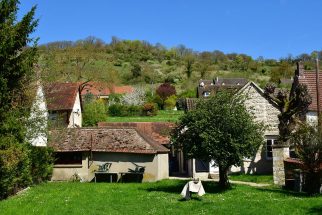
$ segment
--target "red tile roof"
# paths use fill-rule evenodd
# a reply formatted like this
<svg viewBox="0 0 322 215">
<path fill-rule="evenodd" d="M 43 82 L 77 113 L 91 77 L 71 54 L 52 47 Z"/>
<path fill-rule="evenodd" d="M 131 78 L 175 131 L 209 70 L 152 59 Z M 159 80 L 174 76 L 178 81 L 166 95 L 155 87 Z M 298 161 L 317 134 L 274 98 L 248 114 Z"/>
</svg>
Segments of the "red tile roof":
<svg viewBox="0 0 322 215">
<path fill-rule="evenodd" d="M 98 122 L 98 127 L 117 128 L 134 128 L 143 136 L 145 136 L 145 138 L 155 142 L 159 144 L 169 144 L 170 142 L 170 133 L 172 129 L 175 125 L 173 123 L 161 122 L 126 122 L 124 123 L 120 122 L 112 123 L 104 122 L 100 122 L 99 124 Z"/>
<path fill-rule="evenodd" d="M 47 104 L 47 109 L 50 110 L 72 110 L 75 102 L 76 96 L 78 92 L 79 84 L 77 83 L 51 83 L 44 86 L 44 91 Z"/>
<path fill-rule="evenodd" d="M 81 93 L 83 95 L 90 93 L 96 96 L 104 96 L 112 94 L 110 93 L 122 94 L 129 93 L 133 92 L 134 88 L 131 86 L 113 86 L 115 85 L 110 86 L 106 83 L 102 82 L 87 82 L 85 86 Z"/>
<path fill-rule="evenodd" d="M 299 78 L 299 82 L 307 85 L 309 92 L 312 98 L 312 102 L 309 107 L 308 110 L 311 111 L 317 111 L 317 102 L 316 83 L 316 72 L 312 71 L 305 71 L 304 73 L 300 74 Z M 319 94 L 320 108 L 322 111 L 322 73 L 320 73 L 319 76 L 319 83 L 320 81 L 319 88 Z"/>
<path fill-rule="evenodd" d="M 58 130 L 51 131 L 51 138 L 47 146 L 53 147 L 54 151 L 58 152 L 81 151 L 111 152 L 124 153 L 151 154 L 162 153 L 168 153 L 169 150 L 163 146 L 147 139 L 139 133 L 136 129 L 132 128 L 90 128 L 84 129 L 76 128 L 78 129 Z"/>
</svg>

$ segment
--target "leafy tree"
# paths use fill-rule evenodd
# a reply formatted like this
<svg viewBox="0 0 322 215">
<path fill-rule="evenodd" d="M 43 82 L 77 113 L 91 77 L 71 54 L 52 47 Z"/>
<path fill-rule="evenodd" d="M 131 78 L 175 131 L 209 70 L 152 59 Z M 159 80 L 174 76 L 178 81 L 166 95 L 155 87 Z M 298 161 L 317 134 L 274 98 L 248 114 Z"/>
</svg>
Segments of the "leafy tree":
<svg viewBox="0 0 322 215">
<path fill-rule="evenodd" d="M 141 70 L 141 66 L 139 64 L 135 63 L 132 68 L 131 70 L 132 74 L 132 77 L 135 78 L 140 77 L 142 72 Z"/>
<path fill-rule="evenodd" d="M 169 83 L 164 83 L 162 84 L 157 88 L 156 93 L 159 97 L 160 99 L 160 101 L 162 103 L 158 104 L 161 106 L 161 109 L 164 109 L 165 100 L 169 97 L 176 94 L 176 91 L 174 86 Z"/>
<path fill-rule="evenodd" d="M 137 106 L 139 105 L 143 105 L 146 99 L 146 93 L 144 88 L 142 87 L 138 87 L 134 88 L 133 92 L 124 94 L 120 99 L 120 103 L 122 103 L 124 105 L 133 105 Z"/>
<path fill-rule="evenodd" d="M 285 145 L 290 145 L 290 140 L 291 134 L 294 130 L 299 120 L 299 116 L 301 116 L 307 112 L 308 107 L 311 103 L 312 99 L 309 93 L 306 85 L 300 84 L 298 79 L 298 75 L 295 75 L 291 90 L 289 91 L 285 89 L 280 90 L 277 92 L 275 84 L 268 84 L 265 88 L 265 96 L 270 99 L 277 104 L 280 114 L 278 115 L 279 121 L 279 126 L 278 124 L 279 132 L 279 143 Z M 299 62 L 298 67 L 298 71 L 302 65 Z"/>
<path fill-rule="evenodd" d="M 102 122 L 107 120 L 107 107 L 105 102 L 100 100 L 96 100 L 98 101 L 93 101 L 89 103 L 85 103 L 84 106 L 83 121 L 83 125 L 86 126 L 93 126 L 97 125 L 98 122 Z"/>
<path fill-rule="evenodd" d="M 191 76 L 193 71 L 193 66 L 195 62 L 195 57 L 191 54 L 189 54 L 184 57 L 185 71 L 187 75 L 188 80 Z"/>
<path fill-rule="evenodd" d="M 182 149 L 185 155 L 189 158 L 197 158 L 206 161 L 214 160 L 215 164 L 219 166 L 220 186 L 226 188 L 230 186 L 228 178 L 228 170 L 233 165 L 242 165 L 243 158 L 250 158 L 254 156 L 258 149 L 259 145 L 263 143 L 263 126 L 253 120 L 253 118 L 246 110 L 243 97 L 227 92 L 220 92 L 210 99 L 202 100 L 198 102 L 195 110 L 190 111 L 183 116 L 172 133 L 172 140 L 176 147 Z"/>
<path fill-rule="evenodd" d="M 0 199 L 12 194 L 33 182 L 38 182 L 48 178 L 49 171 L 42 171 L 50 167 L 50 161 L 41 162 L 41 168 L 37 167 L 40 159 L 32 157 L 33 149 L 26 141 L 27 128 L 31 105 L 32 97 L 29 89 L 34 77 L 34 64 L 37 59 L 36 39 L 33 39 L 29 36 L 35 29 L 39 20 L 34 20 L 34 16 L 36 7 L 33 7 L 21 20 L 17 20 L 18 0 L 1 0 L 0 3 Z M 46 155 L 50 156 L 50 152 L 47 151 Z"/>
<path fill-rule="evenodd" d="M 322 162 L 322 134 L 320 130 L 317 125 L 311 125 L 304 123 L 299 128 L 292 136 L 292 142 L 295 147 L 295 151 L 297 155 L 304 165 L 302 168 L 305 174 L 305 187 L 306 191 L 310 194 L 315 194 L 321 192 L 320 188 L 321 186 L 322 170 L 320 166 Z"/>
</svg>

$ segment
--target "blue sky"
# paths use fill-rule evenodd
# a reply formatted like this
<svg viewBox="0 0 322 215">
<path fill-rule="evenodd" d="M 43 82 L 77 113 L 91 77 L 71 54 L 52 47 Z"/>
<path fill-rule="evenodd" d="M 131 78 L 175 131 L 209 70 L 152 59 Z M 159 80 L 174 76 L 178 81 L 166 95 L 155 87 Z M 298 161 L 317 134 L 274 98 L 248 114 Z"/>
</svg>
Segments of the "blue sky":
<svg viewBox="0 0 322 215">
<path fill-rule="evenodd" d="M 27 12 L 33 5 L 38 4 L 36 16 L 40 21 L 36 31 L 33 35 L 40 38 L 39 44 L 55 41 L 84 39 L 88 36 L 94 36 L 102 39 L 108 43 L 113 35 L 123 39 L 131 39 L 146 40 L 153 44 L 158 42 L 169 48 L 182 44 L 197 51 L 207 51 L 220 50 L 226 53 L 234 52 L 247 54 L 254 57 L 263 56 L 267 58 L 276 58 L 285 57 L 289 54 L 295 56 L 304 53 L 310 53 L 314 50 L 322 50 L 322 1 L 317 0 L 198 0 L 93 0 L 21 0 L 18 17 Z"/>
</svg>

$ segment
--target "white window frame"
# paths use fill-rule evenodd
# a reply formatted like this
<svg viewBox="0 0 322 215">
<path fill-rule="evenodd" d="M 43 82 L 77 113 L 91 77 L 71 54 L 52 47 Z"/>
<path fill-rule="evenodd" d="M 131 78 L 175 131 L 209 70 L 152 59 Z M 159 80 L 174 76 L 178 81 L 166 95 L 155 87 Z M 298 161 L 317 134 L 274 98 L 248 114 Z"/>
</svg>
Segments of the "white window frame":
<svg viewBox="0 0 322 215">
<path fill-rule="evenodd" d="M 265 151 L 266 159 L 268 160 L 272 160 L 273 158 L 273 150 L 272 146 L 274 145 L 277 140 L 273 138 L 266 138 L 265 147 Z M 270 146 L 271 150 L 268 150 L 268 141 L 271 141 L 271 145 Z M 268 156 L 268 152 L 272 152 L 271 153 L 272 156 Z"/>
</svg>

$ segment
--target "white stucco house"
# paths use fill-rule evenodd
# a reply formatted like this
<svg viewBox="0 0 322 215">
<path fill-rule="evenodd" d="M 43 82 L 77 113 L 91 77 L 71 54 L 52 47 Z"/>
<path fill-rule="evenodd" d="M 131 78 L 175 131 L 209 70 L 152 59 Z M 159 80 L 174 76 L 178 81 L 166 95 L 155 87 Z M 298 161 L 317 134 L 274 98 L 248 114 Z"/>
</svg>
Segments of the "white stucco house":
<svg viewBox="0 0 322 215">
<path fill-rule="evenodd" d="M 30 120 L 34 121 L 33 126 L 33 133 L 32 137 L 30 141 L 32 145 L 37 146 L 47 146 L 47 133 L 46 131 L 48 126 L 51 128 L 63 127 L 70 128 L 75 128 L 82 127 L 82 108 L 79 90 L 79 83 L 52 83 L 44 85 L 38 84 L 35 101 L 34 102 L 31 113 Z"/>
</svg>

